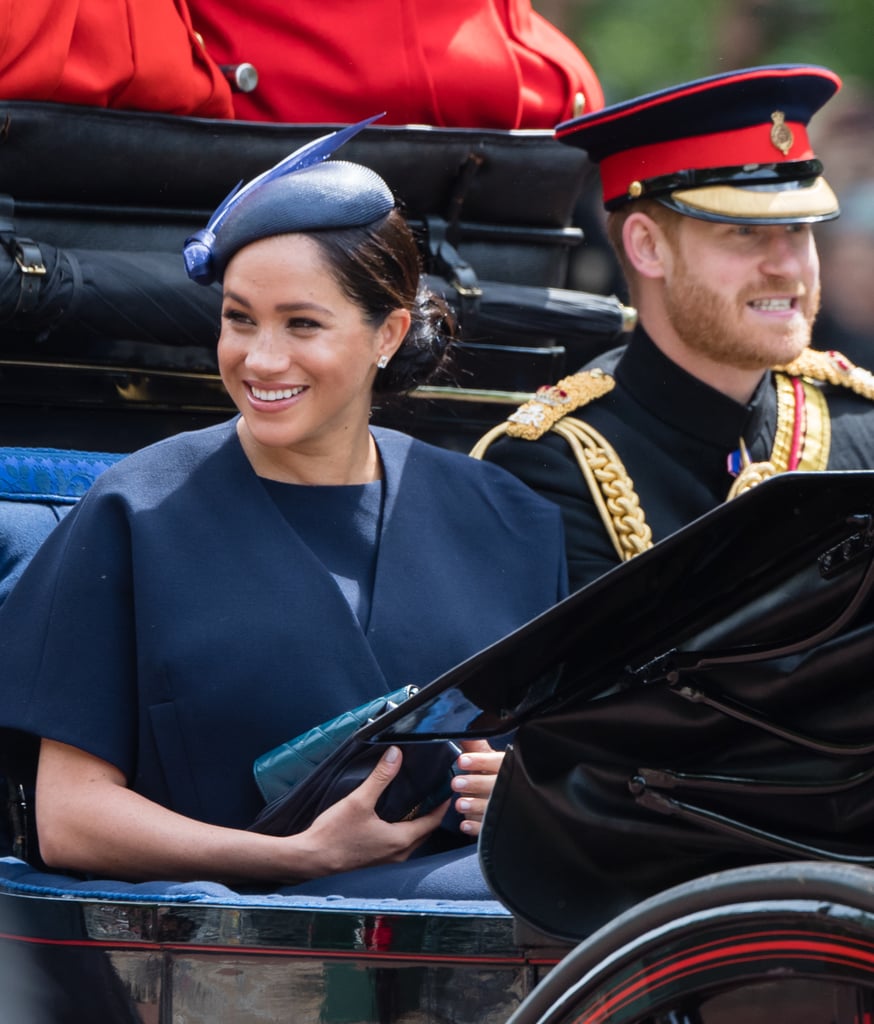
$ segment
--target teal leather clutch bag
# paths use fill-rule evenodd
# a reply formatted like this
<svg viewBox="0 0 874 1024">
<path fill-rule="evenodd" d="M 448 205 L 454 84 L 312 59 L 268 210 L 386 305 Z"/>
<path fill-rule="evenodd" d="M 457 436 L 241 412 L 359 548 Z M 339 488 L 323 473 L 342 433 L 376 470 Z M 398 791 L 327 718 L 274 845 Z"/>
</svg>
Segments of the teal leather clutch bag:
<svg viewBox="0 0 874 1024">
<path fill-rule="evenodd" d="M 407 686 L 347 712 L 274 749 L 256 760 L 254 767 L 257 783 L 267 803 L 249 827 L 253 831 L 280 836 L 296 834 L 307 829 L 319 814 L 354 790 L 370 774 L 387 746 L 371 737 L 381 718 L 400 707 L 418 691 L 416 686 Z M 377 799 L 374 810 L 384 821 L 393 822 L 416 819 L 452 797 L 451 781 L 460 749 L 452 739 L 399 743 L 403 757 L 399 771 Z"/>
<path fill-rule="evenodd" d="M 417 692 L 418 686 L 408 685 L 343 713 L 335 718 L 323 723 L 288 741 L 259 757 L 254 763 L 255 781 L 267 804 L 287 793 L 307 776 L 360 727 L 391 708 L 400 704 Z"/>
</svg>

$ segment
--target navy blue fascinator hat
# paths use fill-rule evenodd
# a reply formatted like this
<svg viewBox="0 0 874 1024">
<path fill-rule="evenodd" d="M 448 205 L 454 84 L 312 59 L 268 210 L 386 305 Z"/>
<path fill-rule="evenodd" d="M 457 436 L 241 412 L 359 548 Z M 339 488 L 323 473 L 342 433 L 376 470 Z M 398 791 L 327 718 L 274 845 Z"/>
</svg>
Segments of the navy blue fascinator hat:
<svg viewBox="0 0 874 1024">
<path fill-rule="evenodd" d="M 280 234 L 369 225 L 387 215 L 395 206 L 394 196 L 382 178 L 369 168 L 354 163 L 327 160 L 334 151 L 381 115 L 380 114 L 308 143 L 247 184 L 239 184 L 213 213 L 206 227 L 188 238 L 183 249 L 183 258 L 188 276 L 199 284 L 208 285 L 222 278 L 229 261 L 238 250 L 257 240 Z"/>
</svg>

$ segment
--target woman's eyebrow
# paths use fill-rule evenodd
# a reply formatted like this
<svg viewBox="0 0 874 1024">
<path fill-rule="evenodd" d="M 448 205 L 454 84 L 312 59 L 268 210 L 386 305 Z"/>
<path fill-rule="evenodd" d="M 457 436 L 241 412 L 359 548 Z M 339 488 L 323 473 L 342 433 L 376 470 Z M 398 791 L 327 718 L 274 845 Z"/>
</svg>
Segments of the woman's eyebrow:
<svg viewBox="0 0 874 1024">
<path fill-rule="evenodd" d="M 298 302 L 279 303 L 275 307 L 276 311 L 281 312 L 318 311 L 328 315 L 331 311 L 317 303 L 304 301 Z M 251 302 L 244 297 L 231 290 L 226 290 L 223 295 L 223 299 L 228 299 L 246 307 L 251 308 Z"/>
</svg>

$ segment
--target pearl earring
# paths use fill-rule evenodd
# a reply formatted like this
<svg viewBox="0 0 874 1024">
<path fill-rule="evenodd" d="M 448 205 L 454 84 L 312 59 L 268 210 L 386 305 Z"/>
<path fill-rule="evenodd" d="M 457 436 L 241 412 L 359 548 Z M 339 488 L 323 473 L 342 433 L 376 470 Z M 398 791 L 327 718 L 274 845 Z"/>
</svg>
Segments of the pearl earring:
<svg viewBox="0 0 874 1024">
<path fill-rule="evenodd" d="M 388 365 L 389 359 L 388 355 L 383 354 L 378 358 L 377 363 L 377 367 L 380 369 L 384 369 Z"/>
</svg>

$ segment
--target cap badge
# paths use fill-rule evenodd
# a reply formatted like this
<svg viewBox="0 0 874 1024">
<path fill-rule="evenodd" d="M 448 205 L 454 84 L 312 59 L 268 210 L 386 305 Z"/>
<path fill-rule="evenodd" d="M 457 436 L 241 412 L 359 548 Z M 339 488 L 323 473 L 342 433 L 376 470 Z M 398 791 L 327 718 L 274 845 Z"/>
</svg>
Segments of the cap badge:
<svg viewBox="0 0 874 1024">
<path fill-rule="evenodd" d="M 784 156 L 788 156 L 794 142 L 794 136 L 791 130 L 785 123 L 785 115 L 783 111 L 774 111 L 771 115 L 772 125 L 770 133 L 770 141 Z"/>
</svg>

